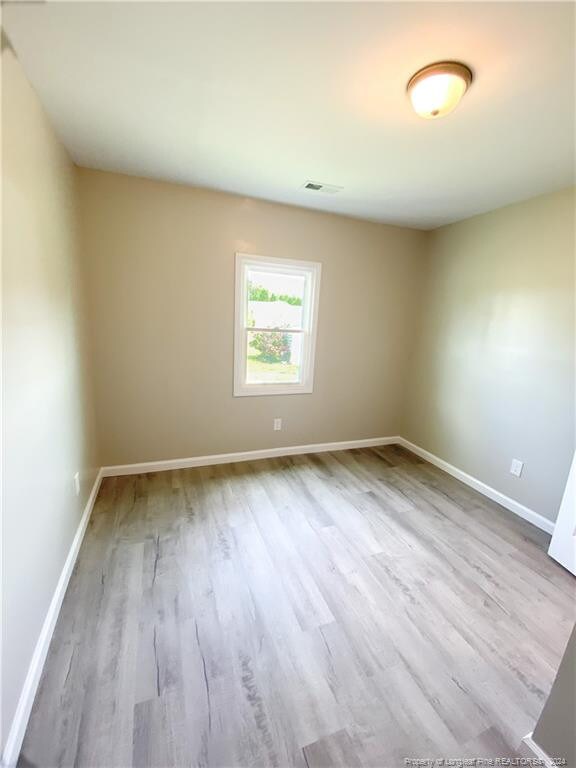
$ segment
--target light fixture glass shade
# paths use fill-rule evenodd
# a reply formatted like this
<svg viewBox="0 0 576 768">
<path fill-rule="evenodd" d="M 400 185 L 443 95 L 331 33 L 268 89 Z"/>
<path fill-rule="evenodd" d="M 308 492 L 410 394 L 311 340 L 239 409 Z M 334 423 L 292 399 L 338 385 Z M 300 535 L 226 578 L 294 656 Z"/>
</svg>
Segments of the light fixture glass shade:
<svg viewBox="0 0 576 768">
<path fill-rule="evenodd" d="M 413 108 L 418 115 L 427 119 L 432 119 L 443 116 L 451 112 L 456 107 L 472 81 L 472 72 L 468 67 L 458 62 L 441 62 L 428 66 L 416 73 L 410 80 L 408 84 L 408 90 Z"/>
</svg>

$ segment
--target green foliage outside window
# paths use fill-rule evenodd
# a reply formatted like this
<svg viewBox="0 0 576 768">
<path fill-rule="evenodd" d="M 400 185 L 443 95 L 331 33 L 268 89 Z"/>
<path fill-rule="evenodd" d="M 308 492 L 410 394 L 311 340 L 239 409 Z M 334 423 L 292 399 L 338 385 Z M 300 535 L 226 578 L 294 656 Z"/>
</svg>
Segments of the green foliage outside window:
<svg viewBox="0 0 576 768">
<path fill-rule="evenodd" d="M 250 301 L 256 301 L 269 302 L 282 301 L 294 306 L 302 306 L 302 298 L 300 297 L 283 294 L 278 295 L 269 291 L 268 289 L 262 286 L 255 285 L 249 281 L 248 286 L 248 297 Z"/>
<path fill-rule="evenodd" d="M 255 333 L 252 339 L 251 346 L 260 353 L 260 359 L 264 362 L 288 362 L 290 359 L 290 349 L 291 339 L 289 334 L 281 332 L 269 332 Z"/>
</svg>

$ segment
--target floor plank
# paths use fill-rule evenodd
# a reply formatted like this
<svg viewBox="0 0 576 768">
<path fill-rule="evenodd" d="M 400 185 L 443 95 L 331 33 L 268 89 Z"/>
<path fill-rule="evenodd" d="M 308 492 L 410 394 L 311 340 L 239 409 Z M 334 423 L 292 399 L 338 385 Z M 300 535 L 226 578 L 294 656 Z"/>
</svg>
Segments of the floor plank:
<svg viewBox="0 0 576 768">
<path fill-rule="evenodd" d="M 548 693 L 575 618 L 576 582 L 546 555 L 547 535 L 397 445 L 107 479 L 103 483 L 58 621 L 23 746 L 20 766 L 98 768 L 193 766 L 297 766 L 369 766 L 387 768 L 405 765 L 405 759 L 512 757 L 522 737 L 532 729 Z"/>
</svg>

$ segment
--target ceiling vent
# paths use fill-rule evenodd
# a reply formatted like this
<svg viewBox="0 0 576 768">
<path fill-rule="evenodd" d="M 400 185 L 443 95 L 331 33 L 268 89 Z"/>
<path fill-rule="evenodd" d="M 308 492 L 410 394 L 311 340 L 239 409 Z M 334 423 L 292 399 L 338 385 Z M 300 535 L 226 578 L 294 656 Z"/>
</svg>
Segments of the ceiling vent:
<svg viewBox="0 0 576 768">
<path fill-rule="evenodd" d="M 308 191 L 324 194 L 335 194 L 341 191 L 344 187 L 312 181 L 307 181 L 302 188 Z"/>
</svg>

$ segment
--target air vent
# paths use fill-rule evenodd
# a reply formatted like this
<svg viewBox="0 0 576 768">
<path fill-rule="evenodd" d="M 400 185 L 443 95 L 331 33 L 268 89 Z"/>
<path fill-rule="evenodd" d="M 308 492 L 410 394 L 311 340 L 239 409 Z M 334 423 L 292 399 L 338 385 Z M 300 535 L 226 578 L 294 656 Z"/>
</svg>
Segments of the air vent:
<svg viewBox="0 0 576 768">
<path fill-rule="evenodd" d="M 344 187 L 312 181 L 307 181 L 302 188 L 308 191 L 323 194 L 335 194 L 341 191 Z"/>
</svg>

